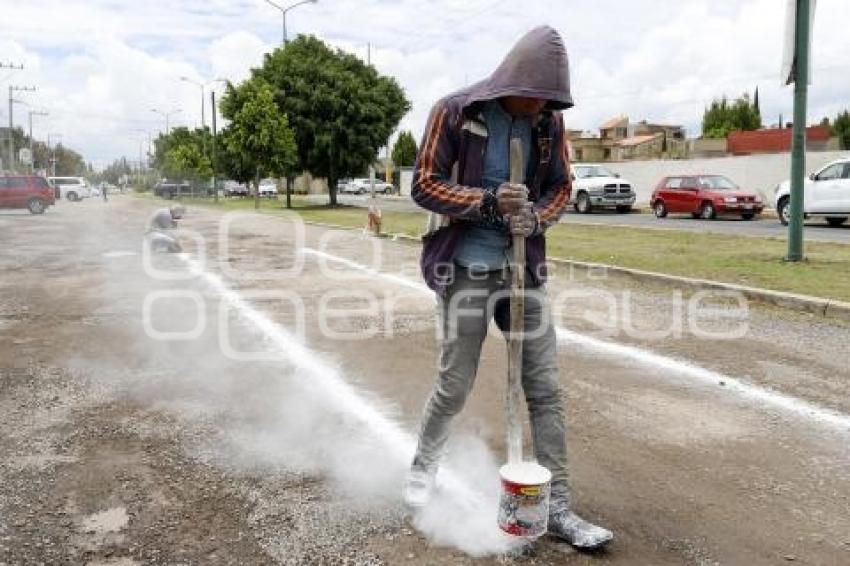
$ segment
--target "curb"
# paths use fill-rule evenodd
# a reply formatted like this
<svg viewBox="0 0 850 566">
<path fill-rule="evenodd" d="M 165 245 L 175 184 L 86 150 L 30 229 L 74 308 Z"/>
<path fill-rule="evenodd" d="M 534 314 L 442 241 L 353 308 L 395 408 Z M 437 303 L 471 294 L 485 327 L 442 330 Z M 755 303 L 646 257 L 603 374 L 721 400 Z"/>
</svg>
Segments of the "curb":
<svg viewBox="0 0 850 566">
<path fill-rule="evenodd" d="M 554 264 L 580 268 L 587 270 L 602 270 L 646 282 L 659 283 L 702 290 L 715 290 L 737 292 L 751 300 L 779 307 L 813 314 L 826 318 L 832 318 L 850 322 L 850 303 L 817 297 L 702 279 L 692 278 L 611 265 L 558 258 L 547 259 Z M 420 238 L 404 234 L 386 234 L 381 237 L 397 240 L 420 243 Z M 320 222 L 305 222 L 305 223 L 329 228 L 347 230 L 363 230 L 361 229 Z"/>
<path fill-rule="evenodd" d="M 806 312 L 826 317 L 850 321 L 850 303 L 817 297 L 708 280 L 666 274 L 605 264 L 555 258 L 548 258 L 554 264 L 581 268 L 587 270 L 602 270 L 629 277 L 639 281 L 669 284 L 703 290 L 720 290 L 740 293 L 751 300 L 780 307 Z"/>
</svg>

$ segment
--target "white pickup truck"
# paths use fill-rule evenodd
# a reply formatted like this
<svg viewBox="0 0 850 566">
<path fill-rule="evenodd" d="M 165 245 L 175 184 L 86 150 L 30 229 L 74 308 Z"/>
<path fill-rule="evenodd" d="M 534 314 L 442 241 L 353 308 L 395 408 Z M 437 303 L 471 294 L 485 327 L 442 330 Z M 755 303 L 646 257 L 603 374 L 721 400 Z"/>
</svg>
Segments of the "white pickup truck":
<svg viewBox="0 0 850 566">
<path fill-rule="evenodd" d="M 823 217 L 832 226 L 839 226 L 845 223 L 850 215 L 850 156 L 829 163 L 808 177 L 804 182 L 804 213 L 806 217 Z M 774 189 L 776 210 L 783 225 L 788 225 L 791 216 L 790 205 L 790 181 L 786 180 Z"/>
<path fill-rule="evenodd" d="M 578 213 L 589 214 L 594 208 L 613 208 L 619 213 L 627 213 L 631 211 L 636 199 L 636 194 L 631 183 L 627 180 L 612 172 L 602 165 L 589 163 L 571 164 L 573 184 L 571 202 Z"/>
<path fill-rule="evenodd" d="M 66 199 L 72 201 L 79 201 L 84 198 L 88 198 L 92 196 L 92 190 L 86 179 L 79 177 L 51 177 L 47 180 L 56 188 L 56 199 Z"/>
</svg>

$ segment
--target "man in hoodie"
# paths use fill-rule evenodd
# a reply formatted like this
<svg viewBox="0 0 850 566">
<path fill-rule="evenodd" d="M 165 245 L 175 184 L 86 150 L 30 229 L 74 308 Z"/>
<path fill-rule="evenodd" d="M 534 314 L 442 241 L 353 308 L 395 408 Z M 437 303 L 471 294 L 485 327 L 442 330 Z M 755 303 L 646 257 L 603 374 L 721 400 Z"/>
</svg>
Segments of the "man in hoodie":
<svg viewBox="0 0 850 566">
<path fill-rule="evenodd" d="M 562 39 L 553 28 L 541 26 L 524 35 L 489 78 L 439 100 L 432 110 L 415 167 L 412 197 L 421 206 L 433 212 L 428 233 L 425 237 L 420 266 L 426 282 L 438 295 L 438 323 L 441 329 L 439 367 L 435 386 L 425 406 L 416 453 L 404 489 L 404 500 L 414 508 L 427 504 L 452 418 L 461 410 L 472 387 L 489 321 L 493 318 L 504 333 L 509 329 L 509 306 L 511 233 L 526 236 L 527 293 L 524 326 L 522 382 L 529 410 L 535 456 L 552 474 L 549 532 L 582 549 L 598 548 L 613 539 L 612 532 L 583 520 L 573 512 L 568 473 L 564 415 L 556 356 L 556 338 L 542 286 L 545 280 L 545 231 L 559 219 L 570 198 L 571 182 L 563 121 L 559 111 L 573 106 L 569 88 L 568 58 Z M 524 184 L 509 184 L 511 138 L 521 139 L 526 170 Z"/>
</svg>

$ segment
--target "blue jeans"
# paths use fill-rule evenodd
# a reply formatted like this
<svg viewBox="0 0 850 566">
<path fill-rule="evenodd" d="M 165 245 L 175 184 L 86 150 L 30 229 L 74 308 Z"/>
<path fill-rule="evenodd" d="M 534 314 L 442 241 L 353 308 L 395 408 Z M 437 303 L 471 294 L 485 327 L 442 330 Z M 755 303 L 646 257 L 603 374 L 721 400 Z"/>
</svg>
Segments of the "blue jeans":
<svg viewBox="0 0 850 566">
<path fill-rule="evenodd" d="M 425 406 L 413 468 L 425 471 L 435 471 L 447 441 L 452 418 L 461 411 L 473 386 L 479 363 L 482 345 L 487 333 L 489 323 L 493 318 L 504 334 L 510 329 L 509 291 L 511 274 L 508 270 L 476 273 L 455 265 L 454 278 L 445 297 L 438 300 L 438 323 L 441 331 L 438 376 L 433 390 Z M 565 413 L 559 382 L 555 333 L 543 288 L 528 288 L 526 292 L 524 326 L 522 384 L 529 411 L 534 452 L 538 463 L 552 472 L 552 508 L 570 505 L 569 476 L 567 462 Z"/>
</svg>

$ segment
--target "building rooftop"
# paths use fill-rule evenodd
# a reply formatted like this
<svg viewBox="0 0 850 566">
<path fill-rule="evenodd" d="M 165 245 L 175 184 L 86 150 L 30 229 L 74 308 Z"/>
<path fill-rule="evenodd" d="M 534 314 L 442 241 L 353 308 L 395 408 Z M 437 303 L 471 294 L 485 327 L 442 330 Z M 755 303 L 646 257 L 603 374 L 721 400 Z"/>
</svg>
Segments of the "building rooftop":
<svg viewBox="0 0 850 566">
<path fill-rule="evenodd" d="M 622 115 L 610 119 L 603 123 L 600 127 L 600 129 L 608 129 L 623 125 L 628 123 L 628 116 Z"/>
<path fill-rule="evenodd" d="M 635 136 L 627 138 L 617 141 L 617 145 L 626 147 L 639 145 L 653 140 L 658 138 L 663 135 L 659 133 L 660 134 L 643 135 Z"/>
</svg>

